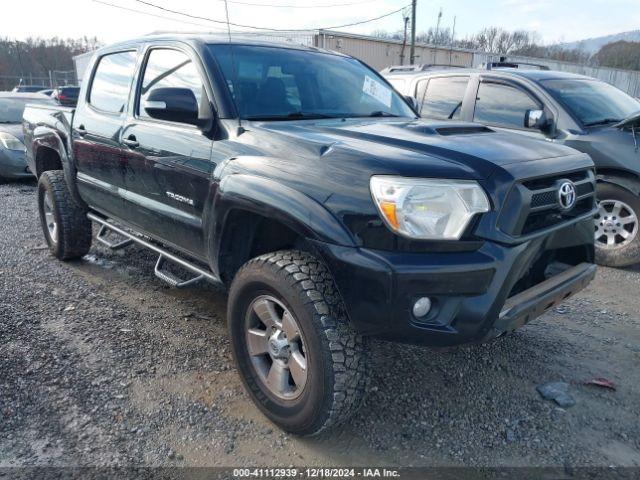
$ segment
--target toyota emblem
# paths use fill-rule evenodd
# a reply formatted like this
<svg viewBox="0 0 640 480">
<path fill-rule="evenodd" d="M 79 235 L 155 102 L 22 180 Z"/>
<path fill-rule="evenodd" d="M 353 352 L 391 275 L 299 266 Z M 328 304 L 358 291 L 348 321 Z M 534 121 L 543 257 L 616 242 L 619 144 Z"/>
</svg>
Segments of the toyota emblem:
<svg viewBox="0 0 640 480">
<path fill-rule="evenodd" d="M 575 185 L 569 181 L 564 181 L 561 185 L 558 191 L 558 200 L 560 207 L 564 210 L 570 210 L 575 205 L 577 196 L 576 191 Z"/>
</svg>

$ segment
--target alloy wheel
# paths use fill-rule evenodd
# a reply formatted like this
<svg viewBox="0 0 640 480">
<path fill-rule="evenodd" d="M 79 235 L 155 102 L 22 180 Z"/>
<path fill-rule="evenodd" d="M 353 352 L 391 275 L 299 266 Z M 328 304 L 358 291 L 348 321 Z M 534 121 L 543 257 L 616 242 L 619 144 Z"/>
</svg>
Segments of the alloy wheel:
<svg viewBox="0 0 640 480">
<path fill-rule="evenodd" d="M 245 324 L 247 348 L 253 365 L 265 387 L 274 395 L 280 399 L 291 400 L 300 396 L 307 382 L 308 370 L 307 358 L 304 341 L 301 330 L 295 317 L 279 300 L 269 295 L 262 295 L 253 301 L 247 311 Z"/>
<path fill-rule="evenodd" d="M 629 244 L 634 240 L 638 232 L 638 219 L 636 214 L 630 206 L 619 200 L 601 200 L 598 204 L 598 211 L 594 219 L 595 225 L 595 235 L 596 243 L 599 248 L 610 249 L 620 248 Z"/>
<path fill-rule="evenodd" d="M 53 243 L 57 243 L 58 239 L 58 226 L 55 217 L 53 209 L 53 203 L 51 193 L 47 190 L 45 193 L 43 200 L 43 205 L 45 221 L 48 232 L 50 238 Z"/>
</svg>

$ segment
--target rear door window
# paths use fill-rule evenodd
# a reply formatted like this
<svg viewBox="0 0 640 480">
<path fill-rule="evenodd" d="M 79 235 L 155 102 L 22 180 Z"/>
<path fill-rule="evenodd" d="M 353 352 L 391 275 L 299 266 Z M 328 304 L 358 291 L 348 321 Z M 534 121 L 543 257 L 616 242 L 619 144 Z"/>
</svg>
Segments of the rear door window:
<svg viewBox="0 0 640 480">
<path fill-rule="evenodd" d="M 452 119 L 460 119 L 463 100 L 466 92 L 467 87 L 470 77 L 456 76 L 454 77 L 442 77 L 430 79 L 421 100 L 421 116 L 429 118 L 449 120 Z"/>
<path fill-rule="evenodd" d="M 135 70 L 136 58 L 136 51 L 128 51 L 105 55 L 101 58 L 98 65 L 93 78 L 89 99 L 89 103 L 94 107 L 105 112 L 117 113 L 121 113 L 125 110 Z"/>
<path fill-rule="evenodd" d="M 474 114 L 474 121 L 490 125 L 508 128 L 525 129 L 525 116 L 527 111 L 540 109 L 541 107 L 535 100 L 524 91 L 517 87 L 500 83 L 482 82 L 479 87 L 476 102 Z"/>
</svg>

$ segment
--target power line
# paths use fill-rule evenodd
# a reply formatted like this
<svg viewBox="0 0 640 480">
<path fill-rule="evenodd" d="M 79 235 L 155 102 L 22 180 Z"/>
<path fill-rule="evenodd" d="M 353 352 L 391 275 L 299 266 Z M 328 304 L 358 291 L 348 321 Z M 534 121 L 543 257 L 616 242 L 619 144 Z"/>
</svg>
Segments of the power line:
<svg viewBox="0 0 640 480">
<path fill-rule="evenodd" d="M 233 23 L 229 23 L 225 21 L 194 15 L 179 11 L 170 9 L 144 0 L 134 0 L 137 2 L 166 12 L 198 20 L 203 20 L 219 24 L 230 25 L 242 28 L 248 28 L 258 30 L 281 32 L 290 32 L 323 29 L 333 29 L 342 28 L 359 25 L 372 22 L 395 14 L 403 10 L 407 5 L 393 11 L 374 18 L 346 24 L 326 27 L 299 29 L 280 29 Z"/>
<path fill-rule="evenodd" d="M 104 1 L 100 0 L 92 0 L 93 2 L 107 6 L 132 12 L 149 16 L 181 23 L 193 25 L 207 28 L 211 28 L 211 25 L 206 25 L 202 23 L 191 22 L 186 20 L 182 20 L 174 18 L 167 16 L 155 14 L 136 9 L 129 8 Z"/>
<path fill-rule="evenodd" d="M 299 9 L 312 8 L 327 8 L 348 6 L 361 5 L 374 2 L 380 0 L 367 0 L 349 3 L 324 4 L 318 5 L 305 5 L 283 4 L 271 4 L 255 3 L 231 0 L 228 0 L 228 3 L 231 4 L 261 7 L 284 8 L 295 8 Z M 217 1 L 225 2 L 225 0 L 219 0 Z"/>
</svg>

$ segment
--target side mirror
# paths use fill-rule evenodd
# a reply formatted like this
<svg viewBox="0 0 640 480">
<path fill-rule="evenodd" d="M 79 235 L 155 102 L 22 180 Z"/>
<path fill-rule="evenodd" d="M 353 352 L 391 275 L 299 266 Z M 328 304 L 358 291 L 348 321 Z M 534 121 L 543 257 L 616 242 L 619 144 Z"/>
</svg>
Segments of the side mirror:
<svg viewBox="0 0 640 480">
<path fill-rule="evenodd" d="M 162 120 L 197 125 L 201 123 L 199 119 L 199 108 L 197 100 L 192 90 L 184 88 L 158 88 L 151 91 L 141 106 L 150 117 Z"/>
<path fill-rule="evenodd" d="M 418 115 L 420 115 L 419 111 L 419 107 L 417 99 L 413 96 L 409 95 L 405 95 L 404 97 L 407 102 L 411 107 L 414 112 Z"/>
<path fill-rule="evenodd" d="M 544 110 L 527 110 L 525 114 L 524 125 L 527 128 L 537 129 L 541 130 L 545 130 L 549 125 L 549 121 Z"/>
</svg>

